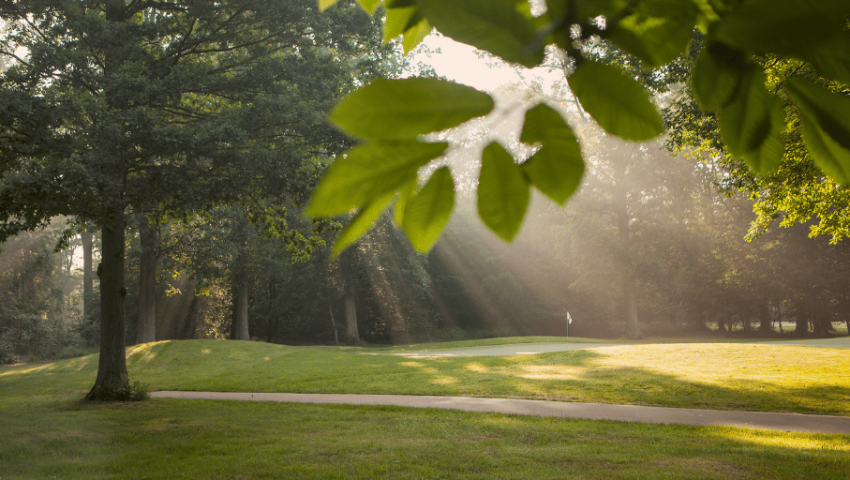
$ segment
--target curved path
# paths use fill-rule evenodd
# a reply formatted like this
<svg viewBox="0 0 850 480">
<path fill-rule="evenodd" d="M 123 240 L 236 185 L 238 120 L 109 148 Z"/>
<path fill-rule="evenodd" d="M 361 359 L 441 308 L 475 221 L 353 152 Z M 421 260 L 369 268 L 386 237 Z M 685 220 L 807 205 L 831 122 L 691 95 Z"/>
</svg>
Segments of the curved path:
<svg viewBox="0 0 850 480">
<path fill-rule="evenodd" d="M 634 422 L 707 426 L 725 426 L 798 432 L 850 434 L 850 417 L 785 413 L 747 412 L 600 404 L 517 399 L 388 395 L 268 393 L 217 392 L 162 391 L 150 393 L 151 398 L 203 399 L 330 404 L 372 405 L 386 405 L 421 408 L 433 408 L 520 415 Z"/>
</svg>

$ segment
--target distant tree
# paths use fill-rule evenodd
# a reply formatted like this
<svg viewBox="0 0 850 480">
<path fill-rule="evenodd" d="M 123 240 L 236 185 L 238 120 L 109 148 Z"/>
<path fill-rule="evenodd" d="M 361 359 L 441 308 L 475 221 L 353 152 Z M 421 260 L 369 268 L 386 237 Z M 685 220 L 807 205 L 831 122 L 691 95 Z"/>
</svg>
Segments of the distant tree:
<svg viewBox="0 0 850 480">
<path fill-rule="evenodd" d="M 77 311 L 79 297 L 82 292 L 78 291 L 79 277 L 74 269 L 73 248 L 60 252 L 53 251 L 64 227 L 59 219 L 42 231 L 24 232 L 9 239 L 0 252 L 0 342 L 0 364 L 20 360 L 61 357 L 67 351 L 73 351 L 82 341 L 79 332 L 86 324 Z"/>
<path fill-rule="evenodd" d="M 296 172 L 307 160 L 340 152 L 348 141 L 322 119 L 335 100 L 358 82 L 356 73 L 379 69 L 377 26 L 367 15 L 346 4 L 320 14 L 314 0 L 256 0 L 148 2 L 135 0 L 79 1 L 28 0 L 0 3 L 0 17 L 10 26 L 0 39 L 0 55 L 11 60 L 0 78 L 0 220 L 0 241 L 17 232 L 42 227 L 55 215 L 66 214 L 100 228 L 102 244 L 100 275 L 102 329 L 98 375 L 87 399 L 120 398 L 128 388 L 124 346 L 124 255 L 127 212 L 150 215 L 155 221 L 165 214 L 181 218 L 223 203 L 286 196 L 301 189 Z"/>
</svg>

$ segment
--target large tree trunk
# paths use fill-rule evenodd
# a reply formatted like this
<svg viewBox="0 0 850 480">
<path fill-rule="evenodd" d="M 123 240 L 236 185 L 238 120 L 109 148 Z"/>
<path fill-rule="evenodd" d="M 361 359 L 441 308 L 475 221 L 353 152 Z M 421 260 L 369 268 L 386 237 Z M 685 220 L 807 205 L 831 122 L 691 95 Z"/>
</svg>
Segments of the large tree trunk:
<svg viewBox="0 0 850 480">
<path fill-rule="evenodd" d="M 624 283 L 624 300 L 626 320 L 626 337 L 630 339 L 638 339 L 643 337 L 638 321 L 637 311 L 635 297 L 635 291 L 634 280 L 627 274 Z"/>
<path fill-rule="evenodd" d="M 94 301 L 93 294 L 93 233 L 89 230 L 84 230 L 81 235 L 83 250 L 83 318 L 87 318 L 93 315 L 94 310 L 93 305 Z"/>
<path fill-rule="evenodd" d="M 332 303 L 329 303 L 328 305 L 330 316 L 331 322 L 333 329 L 335 345 L 339 345 L 339 341 L 338 330 L 333 313 Z"/>
<path fill-rule="evenodd" d="M 638 321 L 635 294 L 636 287 L 632 268 L 631 247 L 629 225 L 631 217 L 628 208 L 628 190 L 626 184 L 626 169 L 625 164 L 619 164 L 614 166 L 614 175 L 617 191 L 614 199 L 617 218 L 617 224 L 622 256 L 622 264 L 621 268 L 623 291 L 623 302 L 626 325 L 625 334 L 628 339 L 638 339 L 643 337 Z"/>
<path fill-rule="evenodd" d="M 233 317 L 234 324 L 232 330 L 232 339 L 237 340 L 250 340 L 248 320 L 249 278 L 249 273 L 245 270 L 240 270 L 234 277 L 234 319 Z"/>
<path fill-rule="evenodd" d="M 742 326 L 742 328 L 745 334 L 748 335 L 751 333 L 752 328 L 750 320 L 749 312 L 743 309 L 743 313 L 740 314 Z"/>
<path fill-rule="evenodd" d="M 272 343 L 277 332 L 278 322 L 278 315 L 273 310 L 274 303 L 277 296 L 276 289 L 277 284 L 275 275 L 273 273 L 269 280 L 268 305 L 266 318 L 267 320 L 267 328 L 266 337 L 268 343 Z"/>
<path fill-rule="evenodd" d="M 193 296 L 193 300 L 190 312 L 190 331 L 187 338 L 196 339 L 200 339 L 207 338 L 207 318 L 209 314 L 210 306 L 210 299 L 209 295 L 198 295 L 196 290 Z"/>
<path fill-rule="evenodd" d="M 764 333 L 771 332 L 773 328 L 772 320 L 770 312 L 769 305 L 767 302 L 761 302 L 759 306 L 759 310 L 760 322 L 759 331 Z"/>
<path fill-rule="evenodd" d="M 125 349 L 125 302 L 126 292 L 124 274 L 125 227 L 122 215 L 115 215 L 112 224 L 107 224 L 102 227 L 102 257 L 98 273 L 100 280 L 101 314 L 101 338 L 98 371 L 95 384 L 85 399 L 110 401 L 126 399 L 129 388 L 129 380 L 126 366 Z"/>
<path fill-rule="evenodd" d="M 808 332 L 808 319 L 804 317 L 798 313 L 796 317 L 794 335 L 802 337 L 806 336 Z"/>
<path fill-rule="evenodd" d="M 346 281 L 344 297 L 345 323 L 345 339 L 347 343 L 352 344 L 359 343 L 360 339 L 359 336 L 356 311 L 356 298 L 355 293 L 356 289 L 355 289 L 352 281 Z"/>
<path fill-rule="evenodd" d="M 141 253 L 139 272 L 139 292 L 138 296 L 139 308 L 136 343 L 140 344 L 156 341 L 156 272 L 158 256 L 157 251 L 157 245 L 158 229 L 149 226 L 148 220 L 144 215 L 140 215 L 139 226 Z"/>
</svg>

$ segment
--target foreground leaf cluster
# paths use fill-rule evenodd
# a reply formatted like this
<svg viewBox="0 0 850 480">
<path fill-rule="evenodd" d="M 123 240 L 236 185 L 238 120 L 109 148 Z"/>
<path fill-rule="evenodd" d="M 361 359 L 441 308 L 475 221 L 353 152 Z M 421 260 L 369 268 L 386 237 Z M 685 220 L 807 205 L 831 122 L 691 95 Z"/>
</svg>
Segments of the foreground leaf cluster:
<svg viewBox="0 0 850 480">
<path fill-rule="evenodd" d="M 602 0 L 547 0 L 545 11 L 532 13 L 534 1 L 506 0 L 358 0 L 369 13 L 382 5 L 386 12 L 385 40 L 402 35 L 405 51 L 412 49 L 432 26 L 445 35 L 528 69 L 542 64 L 551 45 L 565 54 L 571 66 L 567 82 L 577 102 L 608 134 L 630 141 L 645 141 L 663 133 L 665 124 L 645 87 L 631 75 L 599 60 L 600 45 L 611 46 L 638 59 L 645 68 L 661 68 L 684 54 L 697 29 L 706 44 L 691 74 L 691 88 L 702 110 L 716 112 L 722 144 L 758 175 L 770 174 L 787 156 L 786 113 L 799 113 L 805 148 L 818 167 L 843 186 L 850 183 L 850 100 L 846 96 L 850 78 L 850 1 L 801 2 L 794 0 Z M 418 250 L 428 251 L 449 218 L 453 204 L 450 173 L 443 166 L 421 190 L 416 186 L 427 166 L 445 152 L 435 147 L 429 160 L 421 135 L 449 128 L 492 111 L 492 102 L 485 93 L 444 80 L 407 79 L 376 82 L 357 91 L 340 104 L 330 119 L 346 132 L 366 140 L 366 144 L 338 160 L 315 193 L 309 211 L 315 215 L 330 215 L 356 209 L 359 214 L 337 244 L 336 252 L 357 239 L 395 198 L 396 218 Z M 538 150 L 520 166 L 501 146 L 494 143 L 483 150 L 478 193 L 479 216 L 490 229 L 509 242 L 516 235 L 524 218 L 532 186 L 561 204 L 570 197 L 581 180 L 583 165 L 580 146 L 563 118 L 543 105 L 528 110 L 520 139 Z M 793 79 L 778 85 L 770 81 L 758 60 L 766 55 L 803 62 L 820 74 L 819 81 Z M 347 180 L 341 172 L 395 155 L 406 148 L 408 161 L 394 161 L 395 168 L 371 168 L 364 182 Z M 335 0 L 319 0 L 321 8 L 329 8 Z M 414 204 L 417 215 L 406 215 Z"/>
</svg>

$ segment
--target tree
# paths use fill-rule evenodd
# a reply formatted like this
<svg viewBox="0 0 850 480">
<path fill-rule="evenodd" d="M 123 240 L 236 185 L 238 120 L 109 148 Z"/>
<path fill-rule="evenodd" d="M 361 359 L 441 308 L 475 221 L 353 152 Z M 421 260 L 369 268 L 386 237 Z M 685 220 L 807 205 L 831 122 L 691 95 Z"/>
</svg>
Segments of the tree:
<svg viewBox="0 0 850 480">
<path fill-rule="evenodd" d="M 701 107 L 696 86 L 686 85 L 678 99 L 665 109 L 664 115 L 670 131 L 669 148 L 693 156 L 711 156 L 728 174 L 720 185 L 726 192 L 741 191 L 755 199 L 754 210 L 758 214 L 752 225 L 748 238 L 752 239 L 766 232 L 771 224 L 778 220 L 785 227 L 797 224 L 808 224 L 811 217 L 818 220 L 809 225 L 812 236 L 830 235 L 835 243 L 850 234 L 850 196 L 838 176 L 829 177 L 828 168 L 820 167 L 804 145 L 804 131 L 799 109 L 793 107 L 790 95 L 781 96 L 788 112 L 784 130 L 785 147 L 783 161 L 775 170 L 768 172 L 757 172 L 748 168 L 741 158 L 734 155 L 722 140 L 718 115 Z M 845 78 L 842 85 L 823 76 L 815 66 L 792 59 L 771 55 L 755 57 L 755 63 L 764 71 L 770 91 L 780 91 L 783 84 L 801 80 L 821 85 L 847 96 L 850 92 Z M 707 55 L 704 39 L 699 35 L 691 45 L 690 53 L 681 64 L 689 74 L 696 70 L 697 61 Z"/>
<path fill-rule="evenodd" d="M 148 218 L 142 214 L 137 214 L 136 219 L 140 242 L 139 276 L 138 287 L 138 317 L 136 341 L 137 344 L 152 342 L 156 340 L 156 269 L 159 255 L 158 248 L 159 229 L 150 225 Z"/>
<path fill-rule="evenodd" d="M 0 43 L 3 58 L 12 59 L 0 78 L 0 172 L 0 241 L 19 231 L 40 228 L 54 215 L 65 214 L 101 228 L 102 260 L 99 268 L 102 328 L 98 374 L 88 399 L 115 399 L 129 391 L 124 352 L 124 255 L 127 212 L 182 218 L 219 204 L 238 201 L 248 205 L 269 196 L 295 199 L 302 191 L 297 172 L 307 160 L 339 152 L 348 140 L 322 119 L 335 100 L 357 82 L 356 73 L 377 70 L 375 23 L 352 6 L 341 5 L 321 15 L 312 0 L 255 1 L 251 0 L 150 2 L 137 0 L 75 1 L 25 1 L 0 3 L 0 16 L 9 26 Z"/>
<path fill-rule="evenodd" d="M 77 333 L 85 324 L 85 320 L 79 318 L 79 278 L 73 266 L 74 249 L 70 248 L 60 252 L 54 251 L 57 239 L 62 235 L 63 221 L 57 219 L 43 231 L 33 232 L 23 232 L 4 243 L 0 256 L 0 314 L 0 364 L 13 362 L 19 359 L 59 358 L 76 351 L 82 339 Z"/>
<path fill-rule="evenodd" d="M 662 133 L 665 124 L 640 82 L 611 66 L 593 60 L 599 41 L 607 42 L 638 58 L 646 68 L 662 68 L 684 53 L 697 27 L 705 36 L 706 48 L 696 64 L 691 82 L 703 109 L 718 112 L 720 137 L 731 153 L 759 175 L 772 173 L 784 160 L 785 103 L 780 95 L 787 95 L 789 108 L 799 110 L 803 131 L 803 145 L 817 166 L 840 184 L 850 183 L 850 102 L 837 86 L 849 80 L 850 31 L 846 28 L 850 4 L 844 0 L 801 2 L 796 0 L 694 1 L 689 0 L 595 1 L 548 0 L 545 13 L 534 12 L 531 2 L 512 0 L 387 0 L 387 38 L 402 34 L 406 43 L 416 44 L 424 27 L 433 26 L 447 36 L 529 68 L 543 62 L 548 44 L 561 49 L 571 63 L 568 83 L 578 102 L 607 133 L 631 141 L 647 140 Z M 348 96 L 329 118 L 365 142 L 335 164 L 318 187 L 308 211 L 315 215 L 331 215 L 357 208 L 360 213 L 338 240 L 339 250 L 362 234 L 395 198 L 396 218 L 416 247 L 427 251 L 444 227 L 454 205 L 451 173 L 438 168 L 421 189 L 417 187 L 417 172 L 444 153 L 446 145 L 423 141 L 417 136 L 455 126 L 493 110 L 493 101 L 481 91 L 435 79 L 408 79 L 373 83 Z M 535 108 L 528 111 L 520 140 L 540 150 L 519 167 L 497 143 L 482 152 L 483 169 L 479 179 L 479 216 L 498 236 L 511 241 L 525 216 L 531 185 L 561 204 L 569 198 L 580 177 L 582 159 L 577 140 L 561 116 Z M 770 83 L 757 59 L 766 55 L 803 62 L 834 83 L 824 86 L 792 78 L 773 92 L 766 89 Z M 381 1 L 359 0 L 371 12 Z M 324 8 L 335 0 L 319 0 Z"/>
</svg>

